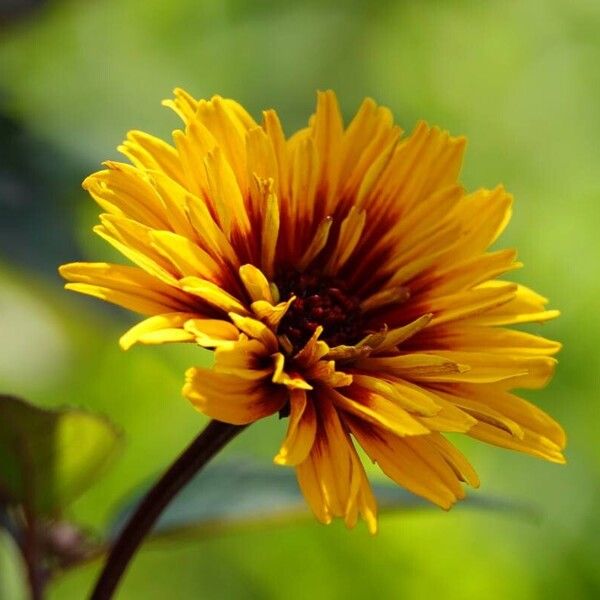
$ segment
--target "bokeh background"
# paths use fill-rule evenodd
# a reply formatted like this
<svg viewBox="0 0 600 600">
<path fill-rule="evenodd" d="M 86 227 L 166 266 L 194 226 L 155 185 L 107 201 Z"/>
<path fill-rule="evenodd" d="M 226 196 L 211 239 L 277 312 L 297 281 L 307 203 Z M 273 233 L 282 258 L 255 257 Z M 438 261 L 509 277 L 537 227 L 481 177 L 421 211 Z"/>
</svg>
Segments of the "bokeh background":
<svg viewBox="0 0 600 600">
<path fill-rule="evenodd" d="M 263 108 L 276 107 L 289 133 L 304 123 L 313 109 L 316 89 L 335 88 L 347 118 L 367 95 L 388 106 L 408 131 L 420 117 L 470 139 L 462 179 L 469 189 L 502 183 L 516 195 L 515 214 L 501 246 L 516 246 L 526 267 L 514 276 L 548 296 L 563 316 L 535 330 L 564 343 L 557 375 L 548 390 L 526 394 L 563 423 L 569 436 L 568 464 L 562 467 L 486 446 L 462 443 L 482 477 L 482 494 L 533 506 L 538 518 L 466 507 L 445 513 L 436 509 L 400 512 L 382 517 L 379 536 L 371 538 L 363 525 L 349 533 L 339 522 L 326 528 L 310 520 L 270 528 L 150 545 L 136 559 L 118 597 L 123 599 L 186 598 L 422 598 L 471 599 L 600 598 L 600 486 L 598 317 L 600 240 L 600 3 L 593 0 L 407 2 L 240 0 L 106 0 L 35 2 L 1 1 L 0 26 L 0 390 L 22 395 L 41 405 L 83 405 L 107 414 L 126 431 L 127 447 L 107 477 L 72 506 L 70 516 L 94 529 L 104 526 L 120 498 L 167 465 L 203 425 L 203 419 L 180 396 L 183 370 L 199 357 L 188 347 L 137 348 L 122 354 L 117 337 L 134 319 L 128 313 L 64 292 L 55 267 L 65 261 L 108 257 L 108 251 L 90 232 L 98 211 L 79 184 L 102 160 L 119 158 L 115 148 L 128 129 L 141 129 L 168 137 L 178 120 L 159 104 L 178 85 L 202 98 L 217 93 L 238 99 L 257 117 Z M 229 456 L 249 455 L 268 465 L 286 426 L 275 419 L 253 426 L 226 451 Z M 51 599 L 85 598 L 97 569 L 94 565 L 67 574 L 51 587 Z"/>
</svg>

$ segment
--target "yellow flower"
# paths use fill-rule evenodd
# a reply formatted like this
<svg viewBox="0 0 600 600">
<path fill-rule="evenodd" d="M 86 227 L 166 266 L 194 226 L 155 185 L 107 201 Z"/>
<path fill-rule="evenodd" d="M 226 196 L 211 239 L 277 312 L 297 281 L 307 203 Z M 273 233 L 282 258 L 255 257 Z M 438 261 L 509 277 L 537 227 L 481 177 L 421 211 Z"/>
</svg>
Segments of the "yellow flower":
<svg viewBox="0 0 600 600">
<path fill-rule="evenodd" d="M 276 413 L 289 417 L 287 433 L 275 458 L 277 464 L 295 466 L 300 487 L 317 518 L 326 524 L 339 515 L 351 528 L 361 514 L 371 531 L 376 531 L 376 504 L 356 449 L 358 443 L 393 481 L 447 509 L 465 494 L 462 484 L 480 485 L 475 470 L 443 434 L 450 431 L 561 463 L 565 437 L 562 428 L 541 410 L 510 392 L 514 388 L 542 388 L 553 375 L 559 343 L 505 326 L 551 319 L 559 312 L 545 309 L 547 300 L 526 287 L 495 278 L 520 266 L 514 250 L 488 250 L 510 220 L 512 197 L 501 187 L 466 194 L 458 181 L 465 141 L 421 122 L 406 138 L 387 109 L 367 98 L 346 128 L 333 92 L 321 93 L 308 126 L 286 139 L 275 111 L 267 110 L 260 125 L 236 102 L 218 97 L 198 101 L 180 89 L 165 103 L 181 117 L 186 127 L 173 133 L 173 145 L 140 131 L 131 131 L 119 149 L 133 164 L 109 162 L 83 184 L 105 213 L 95 231 L 136 266 L 75 262 L 60 269 L 69 289 L 94 296 L 149 316 L 120 338 L 123 349 L 139 343 L 191 342 L 214 350 L 215 367 L 189 369 L 183 393 L 203 414 L 232 424 L 247 424 Z"/>
</svg>

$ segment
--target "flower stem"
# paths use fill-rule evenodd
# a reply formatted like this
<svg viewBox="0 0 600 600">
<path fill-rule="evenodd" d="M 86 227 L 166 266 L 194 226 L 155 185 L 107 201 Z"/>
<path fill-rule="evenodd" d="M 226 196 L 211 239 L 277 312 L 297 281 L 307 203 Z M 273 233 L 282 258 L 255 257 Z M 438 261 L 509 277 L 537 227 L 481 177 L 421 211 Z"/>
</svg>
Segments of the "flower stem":
<svg viewBox="0 0 600 600">
<path fill-rule="evenodd" d="M 106 563 L 89 600 L 106 600 L 111 599 L 131 559 L 165 508 L 186 484 L 230 441 L 247 426 L 227 424 L 213 419 L 198 436 L 169 468 L 143 499 L 130 519 L 126 524 L 111 550 Z"/>
</svg>

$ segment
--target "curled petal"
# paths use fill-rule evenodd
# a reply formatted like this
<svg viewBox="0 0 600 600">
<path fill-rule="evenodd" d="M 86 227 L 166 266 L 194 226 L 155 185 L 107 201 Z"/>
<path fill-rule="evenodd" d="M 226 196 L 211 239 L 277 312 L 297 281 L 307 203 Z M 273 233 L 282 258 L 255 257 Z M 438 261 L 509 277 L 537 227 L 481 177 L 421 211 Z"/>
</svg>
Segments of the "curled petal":
<svg viewBox="0 0 600 600">
<path fill-rule="evenodd" d="M 252 303 L 251 307 L 256 316 L 267 324 L 275 331 L 276 331 L 280 321 L 282 320 L 289 307 L 295 301 L 295 295 L 286 300 L 275 305 L 263 300 L 259 300 Z"/>
<path fill-rule="evenodd" d="M 297 353 L 294 359 L 305 368 L 307 368 L 313 365 L 329 352 L 329 348 L 326 343 L 320 340 L 319 339 L 323 331 L 323 326 L 318 326 L 313 333 L 310 339 L 306 343 L 304 347 Z"/>
<path fill-rule="evenodd" d="M 295 389 L 310 390 L 314 388 L 303 378 L 297 374 L 289 374 L 284 370 L 285 364 L 285 359 L 284 355 L 280 353 L 277 353 L 272 356 L 274 367 L 272 378 L 273 383 L 284 385 L 290 389 Z"/>
<path fill-rule="evenodd" d="M 320 360 L 307 369 L 307 376 L 312 379 L 316 380 L 332 388 L 344 387 L 350 385 L 352 382 L 352 375 L 341 371 L 337 371 L 335 361 L 328 361 Z"/>
</svg>

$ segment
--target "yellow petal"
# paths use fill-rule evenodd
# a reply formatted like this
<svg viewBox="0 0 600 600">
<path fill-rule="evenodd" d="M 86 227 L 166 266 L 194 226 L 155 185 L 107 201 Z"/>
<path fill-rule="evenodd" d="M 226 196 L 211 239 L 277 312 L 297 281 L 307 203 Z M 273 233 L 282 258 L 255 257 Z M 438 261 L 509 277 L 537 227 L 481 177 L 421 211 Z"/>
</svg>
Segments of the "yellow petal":
<svg viewBox="0 0 600 600">
<path fill-rule="evenodd" d="M 172 264 L 167 260 L 151 246 L 150 233 L 151 229 L 137 222 L 112 215 L 100 215 L 102 225 L 96 226 L 93 230 L 126 257 L 145 271 L 168 285 L 177 286 L 177 280 L 172 271 Z"/>
<path fill-rule="evenodd" d="M 226 312 L 235 312 L 242 315 L 248 315 L 249 313 L 239 300 L 212 282 L 191 276 L 182 278 L 180 282 L 181 287 L 186 291 L 200 298 Z"/>
<path fill-rule="evenodd" d="M 115 304 L 141 314 L 152 315 L 170 311 L 185 307 L 170 305 L 147 298 L 142 295 L 85 283 L 66 283 L 65 289 L 78 292 L 87 295 Z"/>
<path fill-rule="evenodd" d="M 422 354 L 415 353 L 397 356 L 370 358 L 363 359 L 357 362 L 356 367 L 368 371 L 388 372 L 402 378 L 414 380 L 453 381 L 469 370 L 468 366 L 455 362 L 448 358 L 431 354 Z"/>
<path fill-rule="evenodd" d="M 346 419 L 353 434 L 372 460 L 378 464 L 382 471 L 402 487 L 437 504 L 447 510 L 464 494 L 460 488 L 460 484 L 453 471 L 439 454 L 435 463 L 431 456 L 434 451 L 430 451 L 426 459 L 422 452 L 426 447 L 430 436 L 406 437 L 400 438 L 381 428 L 368 427 L 358 419 L 353 417 Z"/>
<path fill-rule="evenodd" d="M 522 439 L 524 435 L 523 430 L 518 423 L 507 417 L 500 411 L 490 407 L 487 402 L 489 395 L 482 390 L 480 392 L 481 396 L 480 400 L 472 399 L 464 397 L 455 389 L 460 386 L 456 386 L 451 392 L 437 390 L 438 400 L 444 406 L 452 405 L 459 408 L 461 412 L 466 413 L 473 417 L 471 425 L 475 424 L 477 421 L 487 423 L 495 427 L 505 430 L 511 435 L 516 437 Z"/>
<path fill-rule="evenodd" d="M 190 222 L 196 231 L 197 239 L 205 240 L 205 249 L 210 252 L 211 250 L 213 256 L 222 258 L 226 261 L 235 269 L 239 268 L 240 262 L 235 250 L 221 229 L 214 220 L 210 213 L 208 208 L 204 202 L 196 197 L 189 195 L 186 198 L 185 203 L 188 213 Z"/>
<path fill-rule="evenodd" d="M 252 338 L 256 339 L 262 343 L 268 353 L 272 354 L 276 352 L 279 346 L 276 336 L 264 323 L 250 317 L 243 317 L 234 313 L 229 313 L 229 316 L 238 329 L 242 331 Z"/>
<path fill-rule="evenodd" d="M 399 406 L 405 410 L 420 416 L 433 416 L 440 412 L 441 408 L 437 401 L 437 397 L 423 388 L 398 378 L 391 380 L 387 380 L 382 377 L 389 376 L 387 372 L 382 372 L 381 377 L 377 376 L 367 375 L 361 373 L 353 372 L 353 380 L 356 385 L 371 391 L 386 398 Z"/>
<path fill-rule="evenodd" d="M 447 351 L 436 351 L 436 355 L 450 361 L 466 365 L 469 367 L 467 371 L 460 374 L 456 379 L 460 381 L 478 383 L 489 383 L 510 380 L 509 387 L 540 388 L 545 386 L 553 375 L 557 360 L 546 356 L 526 356 L 499 354 L 493 352 L 473 352 Z"/>
<path fill-rule="evenodd" d="M 467 325 L 461 323 L 445 327 L 441 327 L 430 330 L 427 341 L 423 340 L 422 345 L 429 344 L 428 349 L 433 350 L 437 347 L 451 348 L 455 350 L 489 352 L 513 355 L 553 355 L 561 349 L 561 343 L 521 331 L 502 328 Z"/>
<path fill-rule="evenodd" d="M 343 517 L 349 527 L 354 526 L 357 509 L 366 521 L 370 531 L 374 533 L 376 526 L 376 506 L 362 467 L 347 433 L 343 429 L 339 418 L 332 406 L 326 401 L 321 401 L 316 408 L 319 419 L 317 431 L 312 449 L 306 460 L 298 465 L 296 471 L 300 487 L 315 516 L 323 523 L 330 523 L 333 517 Z"/>
<path fill-rule="evenodd" d="M 319 254 L 326 244 L 328 239 L 333 220 L 330 216 L 326 216 L 319 224 L 316 231 L 302 257 L 296 264 L 296 268 L 299 272 L 303 272 Z"/>
<path fill-rule="evenodd" d="M 519 439 L 504 430 L 493 426 L 487 423 L 480 422 L 471 429 L 467 435 L 484 442 L 497 446 L 526 453 L 556 463 L 563 464 L 566 462 L 559 446 L 547 438 L 538 434 L 525 429 L 523 438 Z"/>
<path fill-rule="evenodd" d="M 222 153 L 221 149 L 217 146 L 214 150 L 208 153 L 204 160 L 207 176 L 210 196 L 216 209 L 220 225 L 228 239 L 231 239 L 232 232 L 235 228 L 245 234 L 250 230 L 250 225 L 242 194 L 234 172 Z"/>
<path fill-rule="evenodd" d="M 131 297 L 132 302 L 136 299 L 150 301 L 153 305 L 162 307 L 158 312 L 170 312 L 190 309 L 193 302 L 191 297 L 180 289 L 168 285 L 139 268 L 129 266 L 107 263 L 84 263 L 78 262 L 64 265 L 59 268 L 59 273 L 68 281 L 96 286 L 103 289 L 112 289 L 123 293 L 122 298 Z"/>
<path fill-rule="evenodd" d="M 184 326 L 185 330 L 191 333 L 199 345 L 208 348 L 214 348 L 230 344 L 236 341 L 240 338 L 240 332 L 234 325 L 227 321 L 216 319 L 201 319 L 195 318 L 185 322 Z"/>
<path fill-rule="evenodd" d="M 460 242 L 452 256 L 452 260 L 456 262 L 462 258 L 475 256 L 485 251 L 500 235 L 510 220 L 513 200 L 512 195 L 508 194 L 501 185 L 493 190 L 480 190 L 463 198 L 456 206 L 450 218 L 463 222 L 464 224 Z M 473 215 L 477 215 L 477 219 L 473 219 Z"/>
<path fill-rule="evenodd" d="M 255 127 L 246 134 L 246 158 L 248 173 L 247 173 L 250 184 L 250 211 L 252 215 L 257 215 L 261 214 L 261 207 L 264 197 L 264 192 L 261 182 L 271 180 L 273 183 L 271 191 L 276 197 L 279 190 L 279 168 L 277 161 L 273 144 L 270 138 L 262 127 Z"/>
<path fill-rule="evenodd" d="M 162 229 L 168 229 L 168 220 L 160 197 L 151 184 L 146 174 L 130 165 L 113 161 L 108 161 L 104 164 L 109 168 L 95 173 L 84 179 L 83 186 L 105 211 L 116 215 L 129 218 L 147 226 Z"/>
<path fill-rule="evenodd" d="M 278 168 L 278 176 L 276 180 L 278 184 L 278 188 L 281 193 L 287 193 L 289 187 L 288 178 L 289 180 L 288 157 L 285 138 L 282 127 L 276 112 L 272 110 L 263 111 L 264 122 L 263 127 L 271 142 L 275 156 Z"/>
<path fill-rule="evenodd" d="M 274 305 L 269 302 L 260 300 L 256 301 L 251 304 L 251 308 L 257 317 L 266 323 L 274 330 L 276 330 L 279 323 L 282 320 L 291 304 L 295 301 L 295 296 L 292 296 L 287 300 Z"/>
<path fill-rule="evenodd" d="M 365 388 L 354 385 L 344 395 L 335 390 L 328 390 L 322 393 L 335 404 L 339 410 L 352 414 L 374 425 L 382 427 L 398 436 L 417 435 L 423 435 L 429 433 L 428 429 L 396 404 L 382 396 L 372 392 Z"/>
<path fill-rule="evenodd" d="M 312 138 L 305 138 L 295 145 L 291 139 L 289 143 L 292 148 L 291 185 L 289 200 L 286 206 L 286 216 L 290 227 L 289 234 L 285 239 L 291 255 L 295 255 L 301 245 L 298 240 L 307 239 L 306 232 L 301 230 L 302 224 L 312 220 L 315 207 L 315 196 L 317 188 L 319 173 L 318 159 Z M 324 218 L 326 214 L 319 217 Z"/>
<path fill-rule="evenodd" d="M 359 187 L 356 199 L 356 206 L 361 210 L 369 206 L 373 199 L 373 193 L 381 179 L 383 172 L 387 169 L 391 159 L 397 147 L 397 139 L 395 135 L 384 148 L 382 152 L 377 157 L 370 166 L 364 176 Z"/>
<path fill-rule="evenodd" d="M 440 409 L 435 415 L 429 416 L 418 416 L 417 418 L 422 424 L 433 432 L 444 432 L 467 433 L 477 423 L 477 419 L 466 411 L 440 397 L 439 393 L 436 389 L 436 401 Z"/>
<path fill-rule="evenodd" d="M 405 326 L 397 328 L 387 331 L 382 342 L 375 347 L 373 353 L 375 355 L 394 347 L 400 344 L 413 336 L 429 324 L 434 314 L 429 313 L 419 317 Z"/>
<path fill-rule="evenodd" d="M 503 325 L 510 325 L 533 322 L 543 322 L 555 318 L 560 314 L 558 310 L 545 310 L 548 300 L 526 287 L 519 284 L 516 288 L 515 296 L 507 302 L 499 304 L 483 312 L 479 312 L 469 315 L 468 323 L 488 326 Z M 501 288 L 507 285 L 504 281 L 491 281 L 478 287 L 486 291 Z"/>
<path fill-rule="evenodd" d="M 385 288 L 373 294 L 361 302 L 360 305 L 361 310 L 365 313 L 390 304 L 398 305 L 407 301 L 410 297 L 410 292 L 409 288 L 402 286 L 396 286 L 398 287 Z"/>
<path fill-rule="evenodd" d="M 137 324 L 126 332 L 119 340 L 120 345 L 125 351 L 136 343 L 149 344 L 156 344 L 183 341 L 194 341 L 194 336 L 183 328 L 185 322 L 198 316 L 193 313 L 185 313 L 177 312 L 175 313 L 168 313 L 154 316 Z"/>
<path fill-rule="evenodd" d="M 314 388 L 298 374 L 289 374 L 284 370 L 285 364 L 285 359 L 284 355 L 280 353 L 272 354 L 272 357 L 274 368 L 272 378 L 273 383 L 285 386 L 291 390 L 296 389 L 309 390 Z"/>
<path fill-rule="evenodd" d="M 160 171 L 164 173 L 169 177 L 180 183 L 183 181 L 183 174 L 177 153 L 175 149 L 161 139 L 141 131 L 133 130 L 128 132 L 127 138 L 118 149 L 118 150 L 124 154 L 139 168 L 151 171 Z"/>
<path fill-rule="evenodd" d="M 325 267 L 325 272 L 330 274 L 338 272 L 340 268 L 342 268 L 354 251 L 359 241 L 365 225 L 366 217 L 366 212 L 352 207 L 344 220 L 342 221 L 336 245 Z"/>
<path fill-rule="evenodd" d="M 210 369 L 193 368 L 186 371 L 186 383 L 183 389 L 183 394 L 199 411 L 208 416 L 229 423 L 241 425 L 251 423 L 279 411 L 285 403 L 285 395 L 273 387 L 266 386 L 259 382 L 239 378 L 226 374 L 217 373 Z"/>
<path fill-rule="evenodd" d="M 468 483 L 472 487 L 477 489 L 480 485 L 480 481 L 476 472 L 461 452 L 442 435 L 434 433 L 428 439 L 429 443 L 442 455 L 445 461 L 449 464 L 461 481 Z"/>
<path fill-rule="evenodd" d="M 280 222 L 279 201 L 273 191 L 274 184 L 272 179 L 270 179 L 264 192 L 264 198 L 261 210 L 263 216 L 262 221 L 261 256 L 261 265 L 267 277 L 273 278 L 274 272 L 275 256 L 280 226 Z"/>
<path fill-rule="evenodd" d="M 374 169 L 371 176 L 366 176 L 369 170 L 387 150 L 393 148 L 402 132 L 400 128 L 394 125 L 392 113 L 388 108 L 379 106 L 371 99 L 367 98 L 361 105 L 356 115 L 352 120 L 344 133 L 341 162 L 338 179 L 338 197 L 361 198 L 366 194 L 359 195 L 358 191 L 364 180 L 374 182 L 378 180 L 381 172 L 381 167 Z M 387 160 L 383 159 L 380 163 L 386 164 Z M 370 184 L 369 190 L 373 188 Z"/>
<path fill-rule="evenodd" d="M 352 383 L 352 376 L 344 372 L 336 370 L 336 365 L 335 361 L 328 361 L 320 360 L 305 370 L 306 377 L 313 381 L 317 381 L 331 388 L 346 387 Z"/>
<path fill-rule="evenodd" d="M 436 127 L 429 127 L 425 122 L 419 122 L 411 135 L 399 144 L 380 179 L 379 188 L 373 189 L 373 194 L 377 194 L 378 189 L 385 190 L 389 204 L 383 203 L 382 210 L 391 205 L 402 206 L 405 215 L 427 197 L 442 189 L 456 183 L 461 166 L 465 143 L 465 138 L 452 136 Z"/>
<path fill-rule="evenodd" d="M 164 173 L 160 171 L 152 171 L 147 174 L 150 181 L 156 190 L 161 199 L 169 226 L 172 231 L 202 246 L 205 251 L 210 249 L 203 244 L 204 238 L 199 236 L 190 219 L 187 209 L 188 202 L 193 198 L 196 202 L 202 203 L 204 202 L 185 188 L 185 182 L 180 184 Z"/>
<path fill-rule="evenodd" d="M 428 312 L 434 313 L 434 317 L 430 324 L 431 327 L 444 323 L 471 318 L 478 316 L 510 302 L 514 298 L 518 288 L 515 284 L 505 284 L 501 286 L 491 288 L 485 287 L 479 287 L 475 289 L 425 301 L 416 307 L 411 307 L 411 311 Z"/>
<path fill-rule="evenodd" d="M 508 420 L 516 424 L 521 430 L 527 429 L 543 437 L 547 438 L 561 449 L 566 445 L 566 436 L 562 427 L 552 418 L 538 407 L 527 401 L 508 392 L 491 385 L 461 384 L 453 384 L 452 389 L 444 390 L 456 397 L 451 400 L 467 409 L 469 405 L 465 401 L 473 402 L 480 410 L 483 403 L 486 411 L 492 411 L 496 415 L 501 415 L 504 423 Z M 499 427 L 512 433 L 511 427 Z M 494 424 L 488 420 L 488 424 Z"/>
<path fill-rule="evenodd" d="M 522 263 L 516 261 L 516 250 L 507 249 L 468 258 L 459 262 L 452 260 L 448 266 L 436 266 L 435 271 L 416 284 L 412 283 L 411 288 L 415 290 L 425 286 L 435 290 L 435 295 L 445 295 L 470 288 L 512 270 L 523 267 Z"/>
<path fill-rule="evenodd" d="M 306 391 L 297 389 L 291 391 L 289 396 L 290 408 L 290 412 L 288 430 L 279 452 L 274 459 L 275 463 L 281 465 L 296 465 L 305 460 L 312 447 L 315 437 L 317 421 L 314 407 L 311 400 L 307 396 Z"/>
<path fill-rule="evenodd" d="M 211 133 L 217 141 L 232 172 L 236 178 L 236 185 L 241 191 L 243 196 L 247 193 L 248 187 L 246 156 L 246 136 L 249 130 L 257 126 L 248 113 L 236 102 L 232 100 L 225 100 L 219 96 L 215 96 L 208 101 L 199 100 L 196 117 Z"/>
<path fill-rule="evenodd" d="M 238 341 L 220 345 L 215 349 L 215 370 L 220 373 L 234 376 L 239 378 L 256 381 L 268 379 L 273 370 L 266 361 L 269 352 L 261 342 L 257 340 L 251 340 L 240 338 Z"/>
<path fill-rule="evenodd" d="M 274 302 L 269 282 L 263 273 L 256 267 L 250 264 L 245 264 L 240 267 L 239 272 L 240 277 L 252 301 L 253 302 L 261 300 L 270 303 Z"/>
<path fill-rule="evenodd" d="M 325 356 L 329 351 L 327 344 L 319 339 L 323 331 L 323 326 L 318 326 L 313 333 L 302 349 L 298 352 L 294 358 L 295 362 L 302 366 L 304 368 L 308 368 Z"/>
<path fill-rule="evenodd" d="M 164 231 L 151 231 L 150 236 L 153 246 L 178 270 L 181 277 L 196 276 L 216 282 L 222 281 L 222 268 L 214 261 L 212 257 L 189 239 L 175 233 Z"/>
<path fill-rule="evenodd" d="M 188 92 L 180 88 L 175 88 L 173 94 L 174 92 L 175 99 L 162 100 L 162 105 L 170 108 L 176 112 L 184 122 L 188 122 L 193 119 L 197 109 L 198 103 Z"/>
</svg>

